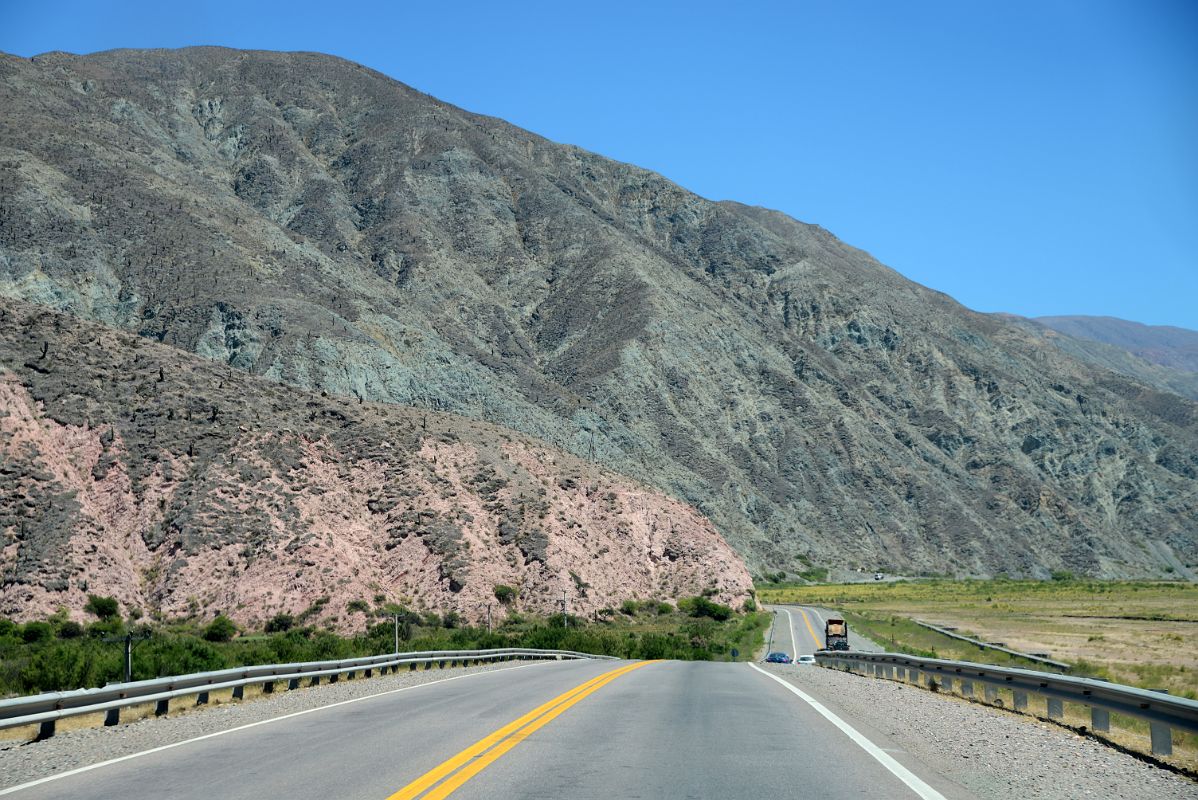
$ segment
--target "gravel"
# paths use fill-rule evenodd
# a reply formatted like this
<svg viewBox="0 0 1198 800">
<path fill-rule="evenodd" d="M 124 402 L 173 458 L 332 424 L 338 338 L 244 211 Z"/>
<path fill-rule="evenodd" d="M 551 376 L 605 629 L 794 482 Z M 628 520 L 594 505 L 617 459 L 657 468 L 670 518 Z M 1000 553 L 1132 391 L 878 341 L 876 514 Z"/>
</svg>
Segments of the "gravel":
<svg viewBox="0 0 1198 800">
<path fill-rule="evenodd" d="M 850 719 L 860 720 L 893 739 L 893 745 L 912 754 L 943 776 L 966 788 L 982 800 L 1022 797 L 1044 800 L 1075 800 L 1086 797 L 1137 800 L 1161 798 L 1198 799 L 1198 783 L 1170 771 L 1152 765 L 1062 727 L 894 682 L 811 666 L 762 665 Z"/>
<path fill-rule="evenodd" d="M 0 743 L 0 788 L 9 787 L 65 771 L 177 742 L 292 713 L 466 674 L 514 668 L 511 663 L 496 663 L 463 668 L 406 672 L 366 679 L 349 680 L 293 691 L 281 691 L 240 702 L 215 704 L 175 716 L 141 719 L 115 728 L 93 727 L 67 731 L 40 742 L 7 741 Z"/>
</svg>

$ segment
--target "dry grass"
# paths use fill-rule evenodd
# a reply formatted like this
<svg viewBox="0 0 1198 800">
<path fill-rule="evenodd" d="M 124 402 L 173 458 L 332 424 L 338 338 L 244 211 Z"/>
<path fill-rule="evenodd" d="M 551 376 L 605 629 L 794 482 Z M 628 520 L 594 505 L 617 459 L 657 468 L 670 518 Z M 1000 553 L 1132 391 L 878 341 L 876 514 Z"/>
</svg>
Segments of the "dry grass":
<svg viewBox="0 0 1198 800">
<path fill-rule="evenodd" d="M 1186 583 L 1144 582 L 922 581 L 879 584 L 822 585 L 759 589 L 759 596 L 766 603 L 787 602 L 829 606 L 881 622 L 886 615 L 956 627 L 959 633 L 986 641 L 995 641 L 1024 652 L 1049 652 L 1052 658 L 1077 665 L 1076 672 L 1141 687 L 1166 690 L 1174 694 L 1198 699 L 1198 586 Z M 995 662 L 994 652 L 972 648 L 967 660 Z M 957 659 L 951 640 L 941 636 L 937 654 Z M 909 646 L 921 650 L 930 649 L 928 642 L 908 634 Z M 905 642 L 900 625 L 899 644 Z"/>
</svg>

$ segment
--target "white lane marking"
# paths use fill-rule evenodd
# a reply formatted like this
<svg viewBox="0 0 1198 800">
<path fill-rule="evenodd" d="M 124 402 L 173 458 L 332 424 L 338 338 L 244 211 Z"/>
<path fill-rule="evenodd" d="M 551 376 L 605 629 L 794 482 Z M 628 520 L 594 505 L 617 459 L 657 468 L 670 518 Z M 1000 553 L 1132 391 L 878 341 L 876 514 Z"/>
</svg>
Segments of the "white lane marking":
<svg viewBox="0 0 1198 800">
<path fill-rule="evenodd" d="M 825 625 L 825 621 L 819 613 L 814 607 L 807 607 L 807 610 L 811 612 L 815 617 L 818 623 L 818 627 L 823 628 Z"/>
<path fill-rule="evenodd" d="M 74 775 L 144 756 L 247 729 L 345 705 L 460 679 L 561 662 L 546 661 L 533 664 L 527 664 L 455 676 L 412 686 L 404 687 L 335 703 L 267 719 L 157 747 L 45 777 L 19 785 L 0 790 L 0 795 L 5 795 Z"/>
<path fill-rule="evenodd" d="M 788 627 L 792 640 L 792 652 L 793 660 L 797 660 L 799 654 L 798 649 L 797 637 L 795 635 L 793 619 L 791 612 L 788 609 L 782 608 L 788 619 Z"/>
<path fill-rule="evenodd" d="M 913 790 L 923 800 L 947 800 L 938 792 L 855 729 L 816 700 L 788 682 L 750 662 L 749 666 L 769 678 L 777 682 L 808 704 L 818 713 L 837 727 L 855 743 Z"/>
</svg>

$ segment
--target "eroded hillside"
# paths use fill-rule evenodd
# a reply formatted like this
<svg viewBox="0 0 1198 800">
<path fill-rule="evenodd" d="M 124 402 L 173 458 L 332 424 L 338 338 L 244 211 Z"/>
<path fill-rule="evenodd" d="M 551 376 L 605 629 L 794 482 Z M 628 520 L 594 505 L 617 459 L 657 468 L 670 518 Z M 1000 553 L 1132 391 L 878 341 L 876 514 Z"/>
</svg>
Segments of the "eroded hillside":
<svg viewBox="0 0 1198 800">
<path fill-rule="evenodd" d="M 328 56 L 202 49 L 0 58 L 0 292 L 109 323 L 281 382 L 348 396 L 446 410 L 512 427 L 663 489 L 700 509 L 755 567 L 796 572 L 811 564 L 966 574 L 1047 575 L 1054 568 L 1097 575 L 1164 575 L 1177 561 L 1198 564 L 1198 406 L 1083 364 L 1005 320 L 975 313 L 898 275 L 820 229 L 762 209 L 709 202 L 657 176 L 447 105 L 369 70 Z"/>
<path fill-rule="evenodd" d="M 564 596 L 572 613 L 589 614 L 632 598 L 672 598 L 713 590 L 720 601 L 740 607 L 752 586 L 743 563 L 703 517 L 683 503 L 507 430 L 450 415 L 321 396 L 276 384 L 153 342 L 21 303 L 0 300 L 0 532 L 4 537 L 0 615 L 28 618 L 51 613 L 62 604 L 78 613 L 89 593 L 115 596 L 127 605 L 172 617 L 221 611 L 243 622 L 257 623 L 278 612 L 299 613 L 327 597 L 319 617 L 347 629 L 361 625 L 365 618 L 346 609 L 352 601 L 394 602 L 481 618 L 488 602 L 502 615 L 493 590 L 500 583 L 518 589 L 520 608 L 552 613 Z"/>
</svg>

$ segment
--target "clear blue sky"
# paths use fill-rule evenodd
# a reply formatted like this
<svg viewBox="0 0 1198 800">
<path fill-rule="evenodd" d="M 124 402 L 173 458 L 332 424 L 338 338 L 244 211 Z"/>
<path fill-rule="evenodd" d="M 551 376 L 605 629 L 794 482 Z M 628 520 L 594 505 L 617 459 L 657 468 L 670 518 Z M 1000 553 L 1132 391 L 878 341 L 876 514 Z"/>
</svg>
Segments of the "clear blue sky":
<svg viewBox="0 0 1198 800">
<path fill-rule="evenodd" d="M 175 47 L 198 44 L 328 52 L 358 61 L 459 106 L 500 117 L 541 134 L 658 171 L 703 196 L 769 206 L 823 226 L 909 276 L 980 310 L 1027 314 L 1100 314 L 1198 329 L 1198 3 L 1191 0 L 792 0 L 776 3 L 593 3 L 445 2 L 437 3 L 71 2 L 0 0 L 0 50 L 27 56 L 54 49 L 82 53 L 118 47 Z"/>
</svg>

